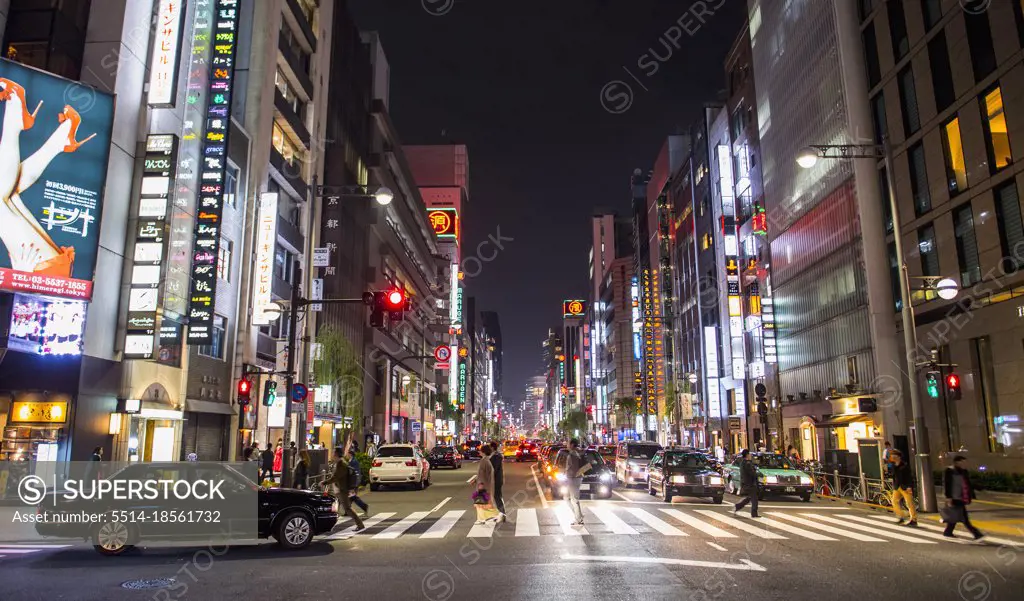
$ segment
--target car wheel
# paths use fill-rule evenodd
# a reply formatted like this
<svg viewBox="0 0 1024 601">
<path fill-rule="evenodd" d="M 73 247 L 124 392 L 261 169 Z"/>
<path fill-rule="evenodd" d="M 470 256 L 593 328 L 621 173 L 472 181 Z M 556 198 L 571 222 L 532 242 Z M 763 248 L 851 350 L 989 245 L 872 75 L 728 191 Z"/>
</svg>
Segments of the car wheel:
<svg viewBox="0 0 1024 601">
<path fill-rule="evenodd" d="M 94 532 L 92 537 L 94 549 L 101 554 L 109 556 L 115 556 L 120 555 L 132 548 L 135 536 L 128 524 L 122 522 L 108 521 L 98 526 Z"/>
<path fill-rule="evenodd" d="M 673 497 L 671 490 L 664 481 L 662 485 L 661 497 L 662 501 L 666 503 L 670 503 Z"/>
<path fill-rule="evenodd" d="M 380 485 L 376 483 L 371 483 L 370 486 L 370 490 L 373 491 L 377 491 L 380 489 Z"/>
<path fill-rule="evenodd" d="M 719 495 L 721 496 L 716 496 L 712 498 L 712 502 L 715 504 L 722 504 L 723 502 L 723 496 Z"/>
<path fill-rule="evenodd" d="M 651 484 L 649 480 L 648 485 L 648 494 L 651 496 L 655 496 L 656 494 L 652 484 Z"/>
<path fill-rule="evenodd" d="M 299 511 L 292 511 L 284 516 L 278 523 L 274 537 L 281 546 L 290 549 L 299 549 L 308 546 L 312 541 L 314 534 L 313 524 L 309 516 Z"/>
<path fill-rule="evenodd" d="M 800 497 L 803 502 L 810 502 L 811 498 L 811 496 L 808 492 L 807 494 L 804 494 Z"/>
</svg>

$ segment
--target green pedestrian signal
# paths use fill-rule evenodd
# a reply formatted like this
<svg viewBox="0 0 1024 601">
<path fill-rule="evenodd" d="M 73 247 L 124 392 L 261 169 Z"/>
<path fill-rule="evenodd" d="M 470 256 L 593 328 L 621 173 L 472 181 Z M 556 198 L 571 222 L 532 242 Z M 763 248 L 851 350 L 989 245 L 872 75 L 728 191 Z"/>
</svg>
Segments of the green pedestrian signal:
<svg viewBox="0 0 1024 601">
<path fill-rule="evenodd" d="M 939 373 L 935 372 L 929 372 L 927 375 L 927 393 L 930 398 L 939 398 Z"/>
<path fill-rule="evenodd" d="M 266 384 L 263 397 L 263 406 L 270 407 L 274 405 L 276 398 L 276 394 L 277 382 L 273 380 L 269 380 Z"/>
</svg>

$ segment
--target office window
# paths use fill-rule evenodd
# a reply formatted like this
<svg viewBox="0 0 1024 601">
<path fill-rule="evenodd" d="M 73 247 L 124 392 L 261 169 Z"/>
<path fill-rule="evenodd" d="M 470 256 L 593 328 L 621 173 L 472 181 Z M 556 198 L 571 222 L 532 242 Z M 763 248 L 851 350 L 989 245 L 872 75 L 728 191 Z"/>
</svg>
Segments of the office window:
<svg viewBox="0 0 1024 601">
<path fill-rule="evenodd" d="M 1018 34 L 1019 42 L 1021 46 L 1024 46 L 1024 0 L 1011 0 Z"/>
<path fill-rule="evenodd" d="M 875 142 L 880 144 L 886 135 L 887 129 L 885 98 L 883 89 L 871 99 L 871 105 Z"/>
<path fill-rule="evenodd" d="M 213 327 L 211 339 L 209 345 L 202 345 L 198 346 L 197 351 L 200 355 L 216 359 L 223 359 L 226 339 L 226 319 L 216 314 L 213 319 Z"/>
<path fill-rule="evenodd" d="M 1022 223 L 1018 193 L 1015 184 L 1012 180 L 994 190 L 996 212 L 1002 252 L 1004 259 L 1008 257 L 1012 260 L 1003 262 L 1003 268 L 1008 272 L 1016 271 L 1020 266 L 1016 258 L 1020 254 L 1024 254 L 1024 227 Z"/>
<path fill-rule="evenodd" d="M 240 172 L 239 168 L 229 162 L 226 167 L 225 176 L 224 195 L 223 193 L 224 204 L 233 207 L 237 207 L 237 202 L 236 197 L 238 190 Z"/>
<path fill-rule="evenodd" d="M 979 282 L 981 278 L 977 244 L 974 228 L 972 206 L 968 203 L 957 208 L 953 211 L 954 229 L 961 280 L 961 286 L 965 288 Z"/>
<path fill-rule="evenodd" d="M 858 10 L 859 16 L 862 21 L 870 14 L 874 7 L 875 0 L 858 0 Z"/>
<path fill-rule="evenodd" d="M 909 65 L 898 76 L 898 84 L 905 136 L 909 137 L 920 128 L 920 119 L 916 94 L 913 72 Z"/>
<path fill-rule="evenodd" d="M 908 151 L 908 158 L 911 186 L 916 216 L 920 216 L 927 212 L 931 209 L 930 195 L 925 164 L 925 155 L 923 146 L 920 142 L 912 146 Z"/>
<path fill-rule="evenodd" d="M 880 67 L 877 43 L 874 26 L 873 22 L 865 28 L 863 35 L 863 44 L 865 52 L 865 64 L 866 64 L 869 89 L 875 86 L 880 80 Z"/>
<path fill-rule="evenodd" d="M 930 224 L 923 227 L 918 230 L 918 245 L 921 261 L 922 275 L 927 276 L 939 276 L 939 263 L 935 239 L 934 225 Z"/>
<path fill-rule="evenodd" d="M 879 172 L 881 198 L 886 231 L 888 233 L 892 233 L 893 229 L 893 223 L 891 207 L 889 195 L 890 194 L 886 171 L 883 167 Z"/>
<path fill-rule="evenodd" d="M 275 254 L 274 275 L 280 279 L 291 283 L 291 278 L 294 259 L 294 255 L 278 244 L 275 249 Z"/>
<path fill-rule="evenodd" d="M 947 188 L 952 196 L 967 188 L 967 182 L 964 157 L 958 117 L 954 117 L 943 125 L 941 133 L 947 180 Z"/>
<path fill-rule="evenodd" d="M 928 42 L 928 52 L 937 112 L 941 112 L 951 105 L 955 99 L 955 93 L 951 71 L 949 55 L 944 31 L 940 31 Z"/>
<path fill-rule="evenodd" d="M 922 8 L 926 29 L 930 30 L 933 27 L 938 23 L 942 16 L 941 4 L 941 0 L 922 0 Z"/>
<path fill-rule="evenodd" d="M 900 266 L 897 260 L 895 248 L 895 242 L 888 244 L 888 249 L 890 268 L 890 279 L 894 303 L 894 311 L 898 312 L 902 310 L 902 304 L 899 278 Z"/>
<path fill-rule="evenodd" d="M 217 273 L 217 278 L 226 282 L 230 282 L 231 262 L 233 247 L 233 242 L 222 238 L 218 250 Z"/>
<path fill-rule="evenodd" d="M 902 0 L 889 0 L 886 4 L 890 27 L 890 31 L 895 61 L 897 62 L 906 55 L 909 50 L 909 41 L 907 35 L 904 10 Z"/>
<path fill-rule="evenodd" d="M 1001 90 L 998 86 L 982 96 L 981 103 L 982 117 L 987 147 L 990 171 L 994 173 L 1012 163 L 1012 158 Z"/>
<path fill-rule="evenodd" d="M 976 82 L 980 81 L 992 73 L 996 66 L 996 60 L 988 16 L 990 11 L 985 10 L 980 12 L 963 11 L 967 33 L 969 49 Z"/>
</svg>

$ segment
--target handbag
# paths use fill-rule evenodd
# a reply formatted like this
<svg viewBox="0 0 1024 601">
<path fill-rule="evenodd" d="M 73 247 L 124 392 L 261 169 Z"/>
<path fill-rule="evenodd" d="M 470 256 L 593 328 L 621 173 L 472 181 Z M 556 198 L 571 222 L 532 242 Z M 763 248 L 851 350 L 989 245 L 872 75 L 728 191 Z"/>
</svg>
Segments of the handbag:
<svg viewBox="0 0 1024 601">
<path fill-rule="evenodd" d="M 942 523 L 947 524 L 953 524 L 965 522 L 964 510 L 962 506 L 950 506 L 946 505 L 939 508 Z"/>
<path fill-rule="evenodd" d="M 489 502 L 489 498 L 486 491 L 482 489 L 478 489 L 472 496 L 473 501 L 474 505 L 487 505 Z"/>
</svg>

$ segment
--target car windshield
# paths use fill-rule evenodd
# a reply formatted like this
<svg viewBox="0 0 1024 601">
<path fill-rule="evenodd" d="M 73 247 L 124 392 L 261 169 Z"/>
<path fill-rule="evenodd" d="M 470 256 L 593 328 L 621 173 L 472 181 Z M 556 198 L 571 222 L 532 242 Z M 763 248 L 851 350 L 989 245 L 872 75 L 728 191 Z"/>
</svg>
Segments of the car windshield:
<svg viewBox="0 0 1024 601">
<path fill-rule="evenodd" d="M 580 453 L 581 457 L 585 462 L 590 464 L 592 468 L 599 468 L 606 465 L 604 459 L 597 453 L 595 451 L 587 450 Z M 565 468 L 568 462 L 569 454 L 568 450 L 562 449 L 556 457 L 556 464 L 563 469 Z"/>
<path fill-rule="evenodd" d="M 600 446 L 597 450 L 599 454 L 606 455 L 615 455 L 615 447 L 611 446 Z"/>
<path fill-rule="evenodd" d="M 761 456 L 756 456 L 755 461 L 759 467 L 765 468 L 784 469 L 794 469 L 790 461 L 782 455 L 759 455 Z"/>
<path fill-rule="evenodd" d="M 665 455 L 666 466 L 673 467 L 698 468 L 707 467 L 708 463 L 705 456 L 697 453 L 671 453 Z"/>
<path fill-rule="evenodd" d="M 380 457 L 413 457 L 413 449 L 410 447 L 383 447 L 379 449 L 377 456 Z"/>
<path fill-rule="evenodd" d="M 437 446 L 432 449 L 432 453 L 441 454 L 453 452 L 453 450 L 451 447 L 441 446 Z"/>
<path fill-rule="evenodd" d="M 655 445 L 628 445 L 628 452 L 630 459 L 652 459 L 659 449 L 659 447 Z"/>
</svg>

